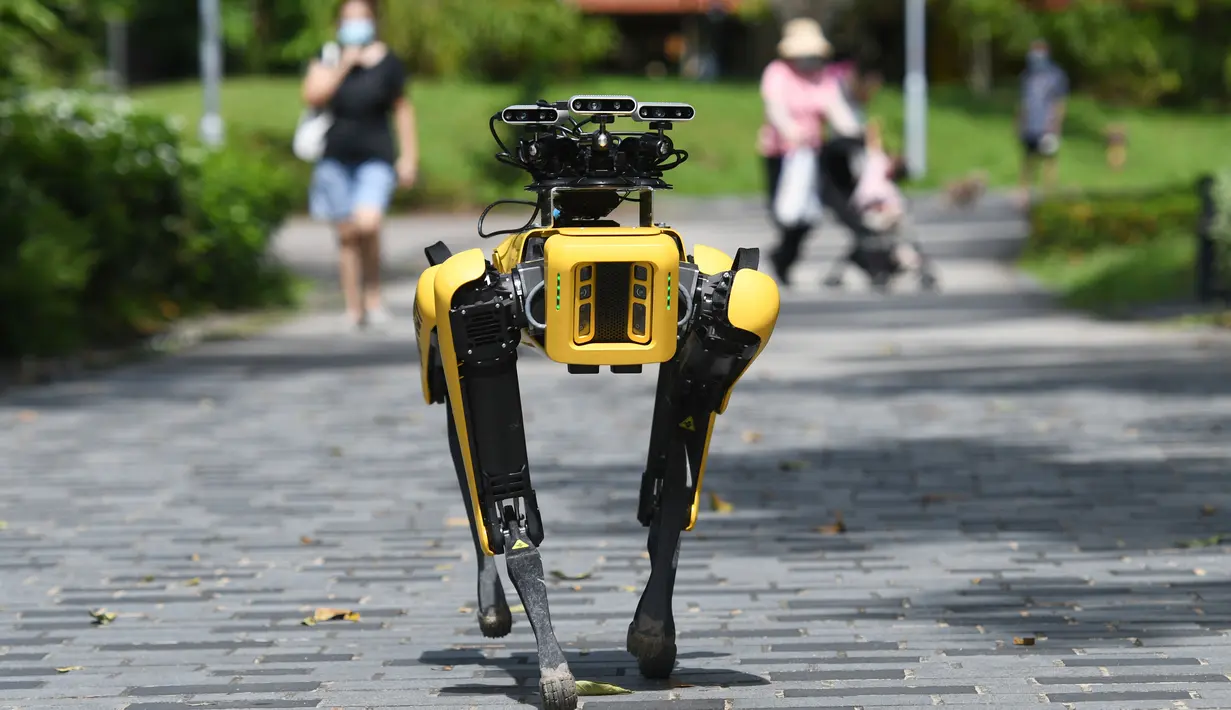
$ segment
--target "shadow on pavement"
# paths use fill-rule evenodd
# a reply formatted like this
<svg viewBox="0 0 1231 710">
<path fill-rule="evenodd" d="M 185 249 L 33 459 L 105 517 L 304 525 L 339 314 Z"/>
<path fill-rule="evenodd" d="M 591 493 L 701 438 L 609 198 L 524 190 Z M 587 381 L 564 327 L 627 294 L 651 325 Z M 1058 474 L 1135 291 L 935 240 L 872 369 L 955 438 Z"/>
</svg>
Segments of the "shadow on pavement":
<svg viewBox="0 0 1231 710">
<path fill-rule="evenodd" d="M 726 669 L 690 669 L 679 664 L 669 680 L 653 681 L 642 678 L 638 672 L 635 659 L 624 650 L 602 650 L 583 652 L 566 650 L 565 656 L 576 679 L 612 684 L 634 692 L 666 691 L 678 687 L 722 687 L 756 685 L 768 685 L 769 681 L 759 676 Z M 441 687 L 440 696 L 480 696 L 503 695 L 518 701 L 536 696 L 539 673 L 536 653 L 515 653 L 502 657 L 488 657 L 477 649 L 451 649 L 423 652 L 418 662 L 426 664 L 485 668 L 482 678 L 507 677 L 515 682 L 515 686 L 463 683 Z M 682 661 L 699 658 L 709 658 L 721 655 L 707 652 L 681 652 L 678 657 Z M 588 700 L 587 705 L 598 704 Z"/>
</svg>

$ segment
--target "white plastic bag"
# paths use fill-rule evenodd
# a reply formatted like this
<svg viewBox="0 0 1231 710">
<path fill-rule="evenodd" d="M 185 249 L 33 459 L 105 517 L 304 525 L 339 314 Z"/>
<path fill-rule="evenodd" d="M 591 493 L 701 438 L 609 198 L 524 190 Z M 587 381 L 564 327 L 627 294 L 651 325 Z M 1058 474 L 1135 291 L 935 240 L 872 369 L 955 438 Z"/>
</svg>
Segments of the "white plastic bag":
<svg viewBox="0 0 1231 710">
<path fill-rule="evenodd" d="M 306 162 L 318 162 L 324 153 L 326 135 L 333 123 L 333 117 L 328 111 L 309 108 L 302 113 L 294 135 L 292 148 L 295 156 Z M 340 58 L 340 47 L 335 43 L 325 44 L 322 55 L 322 62 L 329 67 L 336 67 Z"/>
<path fill-rule="evenodd" d="M 820 219 L 823 209 L 819 194 L 817 152 L 809 147 L 801 147 L 790 152 L 783 158 L 773 209 L 777 222 L 784 227 L 799 227 L 812 225 Z"/>
</svg>

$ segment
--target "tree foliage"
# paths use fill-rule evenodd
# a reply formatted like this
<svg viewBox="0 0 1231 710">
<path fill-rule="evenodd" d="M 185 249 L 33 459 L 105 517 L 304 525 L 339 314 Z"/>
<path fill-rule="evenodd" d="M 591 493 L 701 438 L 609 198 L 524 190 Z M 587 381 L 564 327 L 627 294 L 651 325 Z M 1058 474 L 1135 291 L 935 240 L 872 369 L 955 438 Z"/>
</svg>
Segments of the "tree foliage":
<svg viewBox="0 0 1231 710">
<path fill-rule="evenodd" d="M 1231 95 L 1231 53 L 1222 30 L 1231 22 L 1231 0 L 1078 0 L 1045 3 L 1002 0 L 936 0 L 944 21 L 958 28 L 978 28 L 986 31 L 1002 56 L 1021 56 L 1034 38 L 1047 38 L 1055 57 L 1067 68 L 1077 85 L 1105 97 L 1140 103 L 1164 101 L 1190 102 L 1212 97 L 1224 98 Z M 972 39 L 975 34 L 967 30 L 961 34 Z"/>
</svg>

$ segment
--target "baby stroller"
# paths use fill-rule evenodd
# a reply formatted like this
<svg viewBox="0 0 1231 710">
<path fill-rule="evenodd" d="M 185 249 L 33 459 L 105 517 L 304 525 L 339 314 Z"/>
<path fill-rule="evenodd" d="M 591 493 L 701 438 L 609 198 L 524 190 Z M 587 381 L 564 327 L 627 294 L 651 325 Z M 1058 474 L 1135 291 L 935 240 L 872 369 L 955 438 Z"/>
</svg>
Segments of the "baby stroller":
<svg viewBox="0 0 1231 710">
<path fill-rule="evenodd" d="M 850 250 L 833 263 L 823 282 L 828 288 L 842 288 L 846 266 L 850 263 L 865 272 L 876 290 L 885 292 L 895 277 L 910 271 L 916 271 L 922 290 L 935 291 L 939 286 L 933 263 L 913 237 L 905 199 L 896 184 L 904 177 L 904 170 L 884 153 L 876 130 L 870 129 L 866 137 L 838 138 L 823 144 L 819 157 L 822 186 L 822 201 L 854 237 Z"/>
</svg>

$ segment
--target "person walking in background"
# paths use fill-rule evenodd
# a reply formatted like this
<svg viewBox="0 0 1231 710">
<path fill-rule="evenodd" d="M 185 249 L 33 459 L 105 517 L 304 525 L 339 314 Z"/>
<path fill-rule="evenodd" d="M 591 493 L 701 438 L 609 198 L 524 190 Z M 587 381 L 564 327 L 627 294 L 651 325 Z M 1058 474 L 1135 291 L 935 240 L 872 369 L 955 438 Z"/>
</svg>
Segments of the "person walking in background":
<svg viewBox="0 0 1231 710">
<path fill-rule="evenodd" d="M 329 110 L 333 122 L 326 134 L 322 158 L 314 168 L 309 197 L 311 217 L 336 226 L 340 252 L 340 279 L 349 323 L 354 327 L 383 324 L 391 319 L 382 301 L 380 283 L 382 222 L 396 186 L 411 187 L 416 183 L 419 157 L 413 104 L 405 97 L 407 74 L 403 64 L 376 35 L 377 9 L 375 0 L 345 0 L 338 10 L 337 42 L 341 50 L 336 62 L 325 60 L 325 53 L 312 62 L 303 81 L 302 96 L 310 107 Z M 398 140 L 396 146 L 390 118 L 396 123 Z"/>
<path fill-rule="evenodd" d="M 822 142 L 822 121 L 834 101 L 837 90 L 836 84 L 828 80 L 824 71 L 825 61 L 832 53 L 832 47 L 816 21 L 808 18 L 797 18 L 786 23 L 778 48 L 779 57 L 768 64 L 762 75 L 760 89 L 765 108 L 765 122 L 760 129 L 758 147 L 765 161 L 769 202 L 772 215 L 785 157 L 798 148 L 819 149 Z M 782 225 L 775 216 L 774 221 L 779 233 L 779 244 L 769 257 L 779 283 L 788 284 L 790 268 L 798 258 L 800 246 L 812 228 L 811 224 Z"/>
<path fill-rule="evenodd" d="M 1051 60 L 1048 45 L 1043 39 L 1032 42 L 1027 58 L 1027 65 L 1021 77 L 1021 93 L 1017 114 L 1017 126 L 1023 150 L 1023 158 L 1020 181 L 1022 207 L 1029 204 L 1030 190 L 1034 183 L 1039 161 L 1043 163 L 1043 183 L 1048 190 L 1055 187 L 1057 176 L 1057 158 L 1069 87 L 1068 75 Z"/>
</svg>

